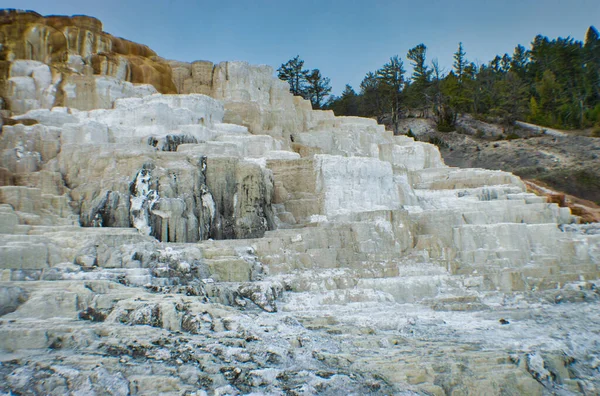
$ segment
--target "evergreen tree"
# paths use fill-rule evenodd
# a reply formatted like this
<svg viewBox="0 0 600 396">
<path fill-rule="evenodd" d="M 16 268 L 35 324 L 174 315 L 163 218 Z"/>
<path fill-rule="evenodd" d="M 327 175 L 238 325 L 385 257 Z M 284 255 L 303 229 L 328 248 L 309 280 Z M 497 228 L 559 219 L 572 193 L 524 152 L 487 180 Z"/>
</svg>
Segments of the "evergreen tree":
<svg viewBox="0 0 600 396">
<path fill-rule="evenodd" d="M 600 35 L 598 31 L 594 26 L 590 26 L 586 32 L 585 41 L 585 45 L 586 47 L 591 45 L 594 46 L 598 46 L 600 42 Z"/>
<path fill-rule="evenodd" d="M 538 34 L 532 44 L 530 70 L 530 77 L 534 88 L 533 92 L 539 105 L 540 118 L 546 121 L 549 126 L 568 128 L 578 128 L 586 125 L 585 115 L 594 104 L 595 100 L 589 100 L 590 95 L 589 82 L 590 77 L 586 63 L 585 51 L 583 43 L 576 41 L 569 37 L 551 40 Z M 545 96 L 551 87 L 556 97 L 550 98 Z"/>
<path fill-rule="evenodd" d="M 396 135 L 398 132 L 398 127 L 401 109 L 401 100 L 402 90 L 405 84 L 404 75 L 405 71 L 403 67 L 403 62 L 397 55 L 390 58 L 390 61 L 377 71 L 377 77 L 381 85 L 382 90 L 385 96 L 391 116 L 393 129 Z"/>
<path fill-rule="evenodd" d="M 552 39 L 539 35 L 534 38 L 529 51 L 522 45 L 516 46 L 512 55 L 495 56 L 489 63 L 478 66 L 468 61 L 461 41 L 454 55 L 453 70 L 445 76 L 435 61 L 428 67 L 426 63 L 426 45 L 420 44 L 406 52 L 413 70 L 410 81 L 405 81 L 402 61 L 396 56 L 375 73 L 368 73 L 361 83 L 361 89 L 358 95 L 348 85 L 341 97 L 331 97 L 326 106 L 335 110 L 337 115 L 351 115 L 376 116 L 380 122 L 387 118 L 397 133 L 401 110 L 420 110 L 423 116 L 430 110 L 440 130 L 453 130 L 458 114 L 469 112 L 501 122 L 507 127 L 511 127 L 517 119 L 527 119 L 538 124 L 561 128 L 576 128 L 600 126 L 600 33 L 592 25 L 587 31 L 584 44 L 569 37 Z M 279 68 L 284 77 L 290 74 L 284 66 L 289 66 L 300 59 L 296 58 Z"/>
<path fill-rule="evenodd" d="M 584 46 L 585 80 L 586 93 L 585 104 L 587 108 L 586 115 L 586 123 L 591 125 L 595 123 L 600 127 L 600 35 L 594 26 L 590 26 L 586 33 Z"/>
<path fill-rule="evenodd" d="M 426 85 L 429 81 L 431 76 L 431 72 L 426 64 L 426 52 L 427 48 L 424 44 L 420 44 L 415 47 L 409 50 L 407 54 L 407 57 L 411 62 L 413 69 L 412 79 L 413 83 L 417 84 Z"/>
<path fill-rule="evenodd" d="M 454 58 L 453 69 L 455 76 L 457 77 L 459 82 L 462 82 L 464 75 L 465 70 L 468 64 L 466 57 L 466 53 L 463 48 L 462 42 L 460 42 L 457 52 L 455 52 L 453 58 Z"/>
<path fill-rule="evenodd" d="M 518 75 L 521 79 L 525 78 L 527 71 L 527 67 L 529 62 L 530 54 L 522 45 L 518 45 L 514 50 L 510 66 L 510 69 Z"/>
<path fill-rule="evenodd" d="M 452 71 L 441 81 L 441 90 L 445 98 L 444 105 L 444 121 L 449 128 L 455 125 L 459 112 L 463 110 L 466 106 L 465 105 L 466 100 L 467 100 L 463 94 L 464 91 L 463 86 L 457 76 Z"/>
<path fill-rule="evenodd" d="M 497 106 L 491 110 L 496 110 L 496 115 L 500 117 L 500 122 L 507 128 L 512 128 L 518 119 L 522 119 L 527 109 L 527 97 L 528 91 L 526 86 L 516 72 L 511 70 L 504 75 L 502 80 L 498 81 L 494 89 L 498 93 Z"/>
<path fill-rule="evenodd" d="M 324 99 L 331 92 L 330 79 L 322 76 L 320 71 L 317 69 L 313 69 L 310 73 L 306 75 L 306 86 L 305 91 L 307 96 L 310 100 L 314 109 L 319 109 L 322 107 Z"/>
<path fill-rule="evenodd" d="M 560 85 L 556 79 L 555 74 L 550 70 L 546 70 L 541 80 L 537 82 L 535 87 L 539 101 L 537 102 L 538 114 L 538 119 L 533 120 L 534 122 L 553 127 L 560 126 L 560 121 L 557 116 L 558 115 L 558 111 L 560 92 Z"/>
<path fill-rule="evenodd" d="M 278 73 L 278 78 L 288 82 L 290 86 L 290 91 L 293 95 L 302 96 L 306 96 L 305 87 L 308 70 L 303 70 L 304 61 L 299 58 L 299 54 L 297 56 L 283 64 L 277 69 Z"/>
<path fill-rule="evenodd" d="M 445 83 L 447 93 L 451 98 L 451 106 L 455 112 L 465 112 L 469 111 L 470 105 L 472 103 L 472 99 L 469 93 L 472 92 L 473 84 L 466 83 L 468 79 L 473 79 L 476 69 L 475 64 L 467 62 L 468 61 L 461 41 L 457 51 L 454 55 L 453 71 L 446 78 L 456 77 L 456 86 L 454 81 L 449 81 L 446 85 Z"/>
<path fill-rule="evenodd" d="M 432 62 L 432 78 L 430 92 L 429 97 L 428 95 L 430 105 L 433 109 L 433 116 L 437 126 L 438 131 L 443 132 L 449 132 L 454 130 L 456 119 L 456 113 L 450 105 L 451 93 L 447 86 L 446 81 L 447 77 L 445 78 L 436 58 Z M 456 81 L 456 78 L 453 73 L 449 73 L 451 74 Z"/>
<path fill-rule="evenodd" d="M 491 66 L 481 65 L 473 80 L 472 99 L 472 108 L 474 113 L 479 114 L 486 114 L 493 107 L 496 102 L 496 94 L 494 89 L 494 85 L 498 78 L 498 73 Z"/>
<path fill-rule="evenodd" d="M 411 62 L 413 69 L 412 78 L 411 76 L 412 84 L 405 87 L 405 91 L 408 104 L 412 107 L 420 110 L 423 117 L 427 112 L 427 100 L 426 96 L 430 81 L 432 72 L 426 64 L 426 47 L 424 44 L 420 44 L 408 51 L 407 57 Z"/>
<path fill-rule="evenodd" d="M 502 73 L 508 73 L 509 69 L 510 71 L 511 63 L 512 61 L 510 56 L 509 55 L 505 53 L 502 58 L 500 64 Z"/>
<path fill-rule="evenodd" d="M 500 56 L 496 55 L 494 59 L 491 62 L 490 60 L 489 66 L 492 70 L 493 71 L 497 73 L 501 72 L 501 62 L 502 58 Z"/>
<path fill-rule="evenodd" d="M 377 117 L 378 122 L 383 122 L 384 114 L 385 112 L 383 106 L 382 99 L 381 84 L 376 74 L 372 72 L 368 72 L 360 84 L 361 91 L 360 92 L 361 99 L 360 104 L 360 114 L 366 116 L 370 117 L 374 116 Z"/>
<path fill-rule="evenodd" d="M 353 88 L 350 85 L 346 84 L 345 88 L 340 97 L 336 97 L 334 96 L 330 98 L 325 107 L 326 108 L 333 111 L 336 116 L 359 116 L 359 100 L 357 95 Z"/>
</svg>

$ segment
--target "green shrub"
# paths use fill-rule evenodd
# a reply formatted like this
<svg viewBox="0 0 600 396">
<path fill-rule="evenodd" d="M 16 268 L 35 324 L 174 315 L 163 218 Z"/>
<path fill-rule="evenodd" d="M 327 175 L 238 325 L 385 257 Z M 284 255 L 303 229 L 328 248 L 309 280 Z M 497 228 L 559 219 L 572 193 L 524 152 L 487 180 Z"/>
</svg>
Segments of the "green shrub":
<svg viewBox="0 0 600 396">
<path fill-rule="evenodd" d="M 452 132 L 455 130 L 454 126 L 449 125 L 445 123 L 442 123 L 437 125 L 437 130 L 440 132 Z"/>
<path fill-rule="evenodd" d="M 440 148 L 447 148 L 450 146 L 444 140 L 436 136 L 429 138 L 429 143 L 433 144 L 439 147 Z"/>
</svg>

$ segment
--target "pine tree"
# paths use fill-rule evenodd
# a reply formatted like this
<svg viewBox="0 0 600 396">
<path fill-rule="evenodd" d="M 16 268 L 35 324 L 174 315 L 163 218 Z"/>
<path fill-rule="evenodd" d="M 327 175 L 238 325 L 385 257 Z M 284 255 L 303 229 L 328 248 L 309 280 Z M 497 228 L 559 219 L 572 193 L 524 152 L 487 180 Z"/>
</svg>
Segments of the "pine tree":
<svg viewBox="0 0 600 396">
<path fill-rule="evenodd" d="M 455 80 L 457 79 L 452 72 L 445 78 L 436 58 L 432 62 L 432 77 L 430 93 L 428 97 L 430 105 L 433 109 L 433 115 L 438 131 L 443 132 L 449 132 L 454 130 L 456 119 L 456 114 L 450 106 L 450 94 L 445 82 L 450 75 Z"/>
<path fill-rule="evenodd" d="M 520 78 L 517 73 L 511 70 L 504 75 L 502 79 L 496 85 L 495 89 L 498 93 L 498 97 L 496 109 L 501 122 L 508 128 L 512 128 L 517 120 L 523 118 L 527 108 L 527 87 Z"/>
<path fill-rule="evenodd" d="M 355 116 L 359 115 L 359 100 L 357 95 L 353 88 L 350 85 L 346 84 L 345 88 L 340 97 L 331 97 L 327 103 L 325 107 L 328 109 L 333 110 L 334 114 L 338 116 Z"/>
<path fill-rule="evenodd" d="M 420 44 L 409 50 L 407 54 L 407 59 L 409 59 L 413 68 L 412 78 L 411 76 L 412 83 L 405 88 L 406 95 L 409 105 L 418 109 L 421 111 L 421 116 L 425 116 L 427 112 L 427 100 L 426 96 L 430 81 L 432 72 L 426 64 L 426 47 L 424 44 Z"/>
<path fill-rule="evenodd" d="M 277 69 L 278 73 L 278 78 L 288 82 L 290 86 L 290 91 L 293 95 L 302 96 L 306 96 L 305 86 L 306 84 L 306 78 L 308 74 L 308 70 L 303 70 L 304 61 L 299 58 L 299 54 L 282 65 Z"/>
<path fill-rule="evenodd" d="M 516 73 L 521 79 L 524 79 L 527 71 L 527 67 L 529 62 L 530 54 L 522 45 L 518 45 L 514 50 L 510 66 L 510 69 Z"/>
<path fill-rule="evenodd" d="M 368 72 L 360 84 L 361 91 L 360 92 L 361 97 L 360 110 L 361 115 L 368 116 L 368 117 L 375 116 L 377 117 L 378 122 L 383 122 L 384 116 L 384 110 L 382 102 L 382 98 L 381 85 L 375 73 L 371 72 Z"/>
<path fill-rule="evenodd" d="M 466 53 L 463 48 L 462 42 L 460 42 L 457 52 L 453 55 L 454 61 L 453 65 L 454 69 L 454 73 L 458 79 L 459 82 L 462 82 L 464 75 L 465 69 L 468 64 L 466 57 Z"/>
<path fill-rule="evenodd" d="M 540 118 L 544 120 L 544 122 L 550 126 L 560 126 L 560 121 L 557 117 L 559 104 L 558 99 L 560 95 L 561 88 L 559 83 L 557 82 L 555 74 L 550 70 L 546 70 L 543 74 L 542 78 L 536 85 L 536 89 L 539 99 L 538 105 L 539 107 Z"/>
<path fill-rule="evenodd" d="M 391 114 L 393 130 L 396 135 L 398 133 L 402 90 L 405 84 L 404 75 L 405 71 L 403 67 L 403 62 L 397 55 L 389 59 L 390 61 L 377 71 L 377 77 L 380 82 L 388 104 Z"/>
<path fill-rule="evenodd" d="M 528 121 L 532 122 L 533 123 L 542 124 L 545 122 L 542 117 L 537 100 L 536 101 L 535 96 L 531 96 L 530 98 L 529 109 L 529 114 Z"/>
<path fill-rule="evenodd" d="M 469 91 L 473 89 L 472 84 L 466 84 L 467 80 L 472 80 L 476 71 L 476 66 L 468 61 L 461 41 L 457 51 L 454 55 L 453 71 L 450 75 L 446 77 L 446 80 L 452 76 L 456 76 L 456 90 L 454 87 L 454 82 L 452 81 L 445 85 L 452 87 L 451 99 L 451 105 L 455 112 L 465 112 L 469 111 L 469 105 L 472 101 Z"/>
<path fill-rule="evenodd" d="M 319 109 L 322 107 L 324 99 L 331 92 L 330 79 L 322 76 L 320 71 L 318 69 L 314 69 L 306 75 L 306 85 L 305 92 L 307 96 L 310 100 L 314 109 Z"/>
<path fill-rule="evenodd" d="M 585 83 L 586 91 L 585 105 L 588 109 L 586 119 L 586 123 L 591 125 L 595 123 L 600 127 L 600 35 L 594 26 L 590 26 L 586 33 L 585 39 L 584 50 Z"/>
<path fill-rule="evenodd" d="M 500 66 L 501 64 L 501 71 L 504 73 L 508 73 L 509 69 L 510 71 L 511 63 L 511 57 L 507 54 L 505 53 L 502 58 L 501 61 Z"/>
<path fill-rule="evenodd" d="M 424 44 L 420 44 L 415 47 L 409 50 L 407 54 L 407 58 L 411 61 L 411 65 L 413 66 L 413 70 L 412 79 L 413 83 L 418 84 L 426 85 L 429 81 L 431 76 L 431 72 L 426 64 L 426 52 L 427 48 Z"/>
<path fill-rule="evenodd" d="M 599 45 L 600 41 L 600 34 L 597 29 L 593 26 L 590 26 L 586 32 L 585 40 L 585 44 L 586 46 L 593 45 Z"/>
<path fill-rule="evenodd" d="M 489 67 L 496 73 L 502 72 L 501 71 L 501 62 L 502 58 L 500 56 L 496 55 L 494 59 L 491 62 L 490 60 Z"/>
</svg>

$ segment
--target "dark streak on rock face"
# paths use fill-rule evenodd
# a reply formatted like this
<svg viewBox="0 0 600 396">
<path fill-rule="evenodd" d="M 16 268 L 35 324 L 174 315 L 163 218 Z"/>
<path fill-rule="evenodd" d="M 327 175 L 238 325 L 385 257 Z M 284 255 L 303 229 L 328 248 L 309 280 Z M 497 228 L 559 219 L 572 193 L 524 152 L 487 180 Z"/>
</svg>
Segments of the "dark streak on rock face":
<svg viewBox="0 0 600 396">
<path fill-rule="evenodd" d="M 257 165 L 234 158 L 210 158 L 208 162 L 207 177 L 207 184 L 211 188 L 216 206 L 216 216 L 211 231 L 212 239 L 237 239 L 262 237 L 266 231 L 274 229 L 274 218 L 271 205 L 273 190 L 273 182 L 267 173 Z"/>
<path fill-rule="evenodd" d="M 198 143 L 197 139 L 192 136 L 186 135 L 179 135 L 169 134 L 165 136 L 157 138 L 158 137 L 152 137 L 148 138 L 148 145 L 156 148 L 157 150 L 173 152 L 176 152 L 179 145 L 184 144 L 193 144 Z"/>
<path fill-rule="evenodd" d="M 263 169 L 257 164 L 234 158 L 209 158 L 201 155 L 193 164 L 193 170 L 186 168 L 163 168 L 160 163 L 148 162 L 139 170 L 126 191 L 98 191 L 95 199 L 81 203 L 80 222 L 85 227 L 134 227 L 137 219 L 148 225 L 150 235 L 163 242 L 195 242 L 208 239 L 237 239 L 262 237 L 266 231 L 274 229 L 275 223 L 271 205 L 273 190 L 273 180 L 268 170 Z M 174 151 L 179 144 L 188 142 L 186 137 L 169 135 L 161 147 Z M 132 208 L 132 196 L 143 201 L 142 208 Z M 149 144 L 160 146 L 160 142 L 149 141 Z"/>
</svg>

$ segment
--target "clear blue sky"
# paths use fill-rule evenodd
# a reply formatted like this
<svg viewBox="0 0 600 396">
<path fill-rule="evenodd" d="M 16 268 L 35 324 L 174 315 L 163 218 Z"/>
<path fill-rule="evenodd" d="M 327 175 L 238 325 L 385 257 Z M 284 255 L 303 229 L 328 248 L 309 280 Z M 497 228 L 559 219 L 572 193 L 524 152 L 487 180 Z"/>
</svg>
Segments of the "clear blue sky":
<svg viewBox="0 0 600 396">
<path fill-rule="evenodd" d="M 99 18 L 108 33 L 148 45 L 164 58 L 188 61 L 203 59 L 218 62 L 228 60 L 244 60 L 254 64 L 268 64 L 275 68 L 297 54 L 304 58 L 306 68 L 319 68 L 324 76 L 329 76 L 335 93 L 339 94 L 348 82 L 358 91 L 360 82 L 366 73 L 378 69 L 394 54 L 401 55 L 408 69 L 407 50 L 422 42 L 428 47 L 428 60 L 437 58 L 441 66 L 449 71 L 458 42 L 462 41 L 470 61 L 485 63 L 498 54 L 511 53 L 517 44 L 528 46 L 535 35 L 542 34 L 552 38 L 569 36 L 582 40 L 590 24 L 600 28 L 600 0 L 467 0 L 457 1 L 439 0 L 413 1 L 373 0 L 369 1 L 339 0 L 272 1 L 266 0 L 229 0 L 0 0 L 0 8 L 31 9 L 43 15 L 57 14 L 62 15 L 84 14 Z"/>
</svg>

